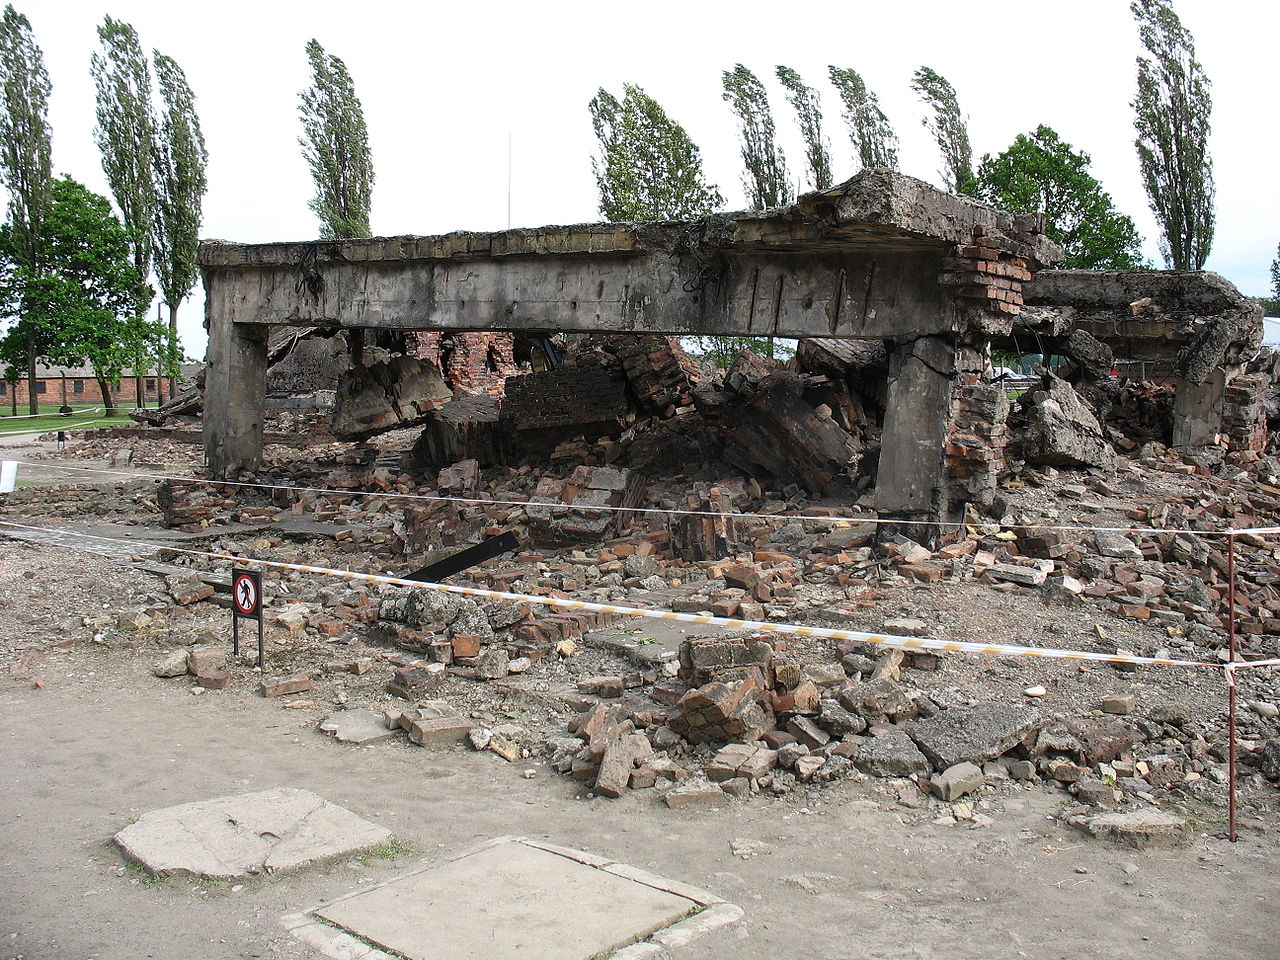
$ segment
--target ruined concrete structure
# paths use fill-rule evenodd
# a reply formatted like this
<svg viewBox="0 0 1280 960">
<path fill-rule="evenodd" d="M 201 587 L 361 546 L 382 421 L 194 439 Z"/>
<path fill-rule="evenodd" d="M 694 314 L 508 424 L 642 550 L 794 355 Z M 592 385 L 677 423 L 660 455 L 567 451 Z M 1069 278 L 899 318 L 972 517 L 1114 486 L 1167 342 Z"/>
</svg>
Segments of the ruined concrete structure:
<svg viewBox="0 0 1280 960">
<path fill-rule="evenodd" d="M 1224 390 L 1256 338 L 1257 310 L 1213 274 L 1058 274 L 1032 285 L 1037 269 L 1060 258 L 1039 217 L 1010 215 L 888 170 L 874 170 L 783 209 L 714 215 L 692 222 L 604 224 L 445 235 L 257 245 L 207 241 L 200 246 L 210 337 L 205 445 L 210 467 L 219 478 L 254 470 L 261 464 L 262 392 L 268 330 L 280 325 L 404 332 L 417 343 L 416 353 L 471 383 L 487 435 L 527 406 L 525 423 L 616 422 L 626 411 L 613 398 L 617 370 L 603 365 L 589 384 L 590 367 L 539 375 L 568 377 L 598 400 L 538 412 L 555 392 L 527 390 L 510 381 L 499 421 L 496 379 L 512 367 L 511 334 L 563 332 L 630 334 L 620 361 L 644 409 L 670 414 L 686 402 L 697 371 L 662 361 L 660 334 L 815 338 L 808 352 L 834 367 L 882 354 L 888 378 L 866 398 L 883 411 L 875 505 L 881 514 L 925 522 L 957 518 L 967 502 L 990 502 L 1004 458 L 1008 404 L 1003 386 L 991 382 L 991 341 L 1063 337 L 1082 324 L 1102 338 L 1134 338 L 1179 352 L 1186 389 L 1179 391 L 1181 443 L 1202 442 L 1220 429 L 1223 413 L 1240 420 L 1239 402 L 1229 410 Z M 434 458 L 465 448 L 469 421 L 442 416 L 428 440 Z M 818 433 L 851 412 L 825 406 L 813 424 Z M 879 341 L 846 357 L 839 342 Z M 1029 289 L 1038 308 L 1023 315 Z M 754 446 L 767 453 L 767 436 Z"/>
<path fill-rule="evenodd" d="M 1117 360 L 1154 361 L 1176 385 L 1172 441 L 1175 446 L 1201 446 L 1224 442 L 1233 448 L 1260 449 L 1263 437 L 1262 410 L 1249 400 L 1261 392 L 1262 384 L 1242 381 L 1245 366 L 1256 353 L 1262 337 L 1261 305 L 1241 295 L 1231 283 L 1214 273 L 1194 271 L 1122 271 L 1046 270 L 1024 288 L 1026 308 L 999 345 L 1040 352 L 1074 354 L 1068 340 L 1074 332 L 1085 332 L 1110 349 Z"/>
<path fill-rule="evenodd" d="M 892 344 L 877 505 L 885 513 L 927 520 L 954 514 L 964 501 L 990 493 L 997 454 L 984 452 L 997 438 L 967 412 L 992 405 L 999 390 L 986 382 L 989 336 L 1007 332 L 1021 307 L 1021 286 L 1040 265 L 1059 256 L 1034 217 L 1015 217 L 889 171 L 875 170 L 781 210 L 713 215 L 691 223 L 609 224 L 420 237 L 257 245 L 205 242 L 201 247 L 210 334 L 206 445 L 212 471 L 225 477 L 260 465 L 266 332 L 278 324 L 405 330 L 568 331 L 879 339 Z"/>
</svg>

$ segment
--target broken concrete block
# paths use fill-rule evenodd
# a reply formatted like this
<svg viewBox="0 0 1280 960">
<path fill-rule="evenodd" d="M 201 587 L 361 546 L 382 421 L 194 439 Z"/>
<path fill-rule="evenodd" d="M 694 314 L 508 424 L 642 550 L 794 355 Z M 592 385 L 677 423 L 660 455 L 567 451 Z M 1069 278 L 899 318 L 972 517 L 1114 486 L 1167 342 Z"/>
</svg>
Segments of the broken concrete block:
<svg viewBox="0 0 1280 960">
<path fill-rule="evenodd" d="M 388 729 L 382 713 L 364 708 L 353 708 L 334 712 L 319 723 L 319 730 L 332 736 L 340 742 L 361 745 L 376 743 L 391 739 L 395 734 L 394 729 Z"/>
<path fill-rule="evenodd" d="M 900 777 L 929 772 L 929 761 L 905 732 L 894 730 L 879 736 L 868 737 L 860 742 L 857 756 L 852 759 L 859 768 L 872 775 Z"/>
<path fill-rule="evenodd" d="M 435 366 L 429 362 L 406 356 L 397 356 L 388 361 L 355 366 L 344 373 L 339 380 L 332 426 L 333 435 L 345 440 L 362 439 L 387 430 L 424 424 L 432 412 L 453 399 L 453 393 Z"/>
<path fill-rule="evenodd" d="M 231 675 L 229 671 L 225 669 L 219 670 L 201 670 L 196 672 L 196 685 L 206 689 L 225 689 L 230 683 Z"/>
<path fill-rule="evenodd" d="M 1078 825 L 1092 836 L 1102 839 L 1107 839 L 1141 849 L 1156 847 L 1168 848 L 1176 846 L 1185 838 L 1187 830 L 1185 821 L 1180 817 L 1167 811 L 1145 809 L 1126 813 L 1107 813 L 1085 818 L 1079 821 Z"/>
<path fill-rule="evenodd" d="M 968 707 L 953 707 L 910 725 L 907 729 L 910 736 L 938 770 L 945 770 L 965 761 L 978 763 L 998 757 L 1028 737 L 1042 722 L 1041 714 L 1029 707 L 995 703 L 983 703 Z"/>
<path fill-rule="evenodd" d="M 1115 456 L 1094 413 L 1069 384 L 1050 373 L 1044 373 L 1042 387 L 1024 393 L 1017 403 L 1026 423 L 1021 433 L 1021 452 L 1028 463 L 1070 467 L 1093 467 L 1112 468 Z"/>
<path fill-rule="evenodd" d="M 447 669 L 444 664 L 416 662 L 397 668 L 392 678 L 386 685 L 386 692 L 402 699 L 412 701 L 432 698 L 441 691 L 447 679 Z"/>
</svg>

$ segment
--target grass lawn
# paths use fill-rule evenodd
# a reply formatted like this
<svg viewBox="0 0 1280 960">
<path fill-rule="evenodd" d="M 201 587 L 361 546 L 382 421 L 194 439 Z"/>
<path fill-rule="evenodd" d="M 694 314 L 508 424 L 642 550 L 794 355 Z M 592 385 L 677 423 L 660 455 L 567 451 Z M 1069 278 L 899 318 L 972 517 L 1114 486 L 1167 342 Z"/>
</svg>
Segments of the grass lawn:
<svg viewBox="0 0 1280 960">
<path fill-rule="evenodd" d="M 127 408 L 121 406 L 116 409 L 120 415 L 113 418 L 106 418 L 102 409 L 86 405 L 74 406 L 75 412 L 67 417 L 56 412 L 57 407 L 51 404 L 42 404 L 42 414 L 36 418 L 24 417 L 15 418 L 8 416 L 0 420 L 0 436 L 9 436 L 23 434 L 36 434 L 59 430 L 72 430 L 86 425 L 90 427 L 120 425 L 129 425 L 134 422 L 127 416 Z"/>
</svg>

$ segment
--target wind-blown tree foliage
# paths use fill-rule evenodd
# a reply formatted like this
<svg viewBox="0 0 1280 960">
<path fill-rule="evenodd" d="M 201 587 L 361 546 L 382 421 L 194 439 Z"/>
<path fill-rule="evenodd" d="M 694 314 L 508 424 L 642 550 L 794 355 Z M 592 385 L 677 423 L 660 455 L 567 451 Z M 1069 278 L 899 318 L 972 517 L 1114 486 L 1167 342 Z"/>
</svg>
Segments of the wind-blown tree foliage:
<svg viewBox="0 0 1280 960">
<path fill-rule="evenodd" d="M 304 133 L 299 142 L 315 183 L 316 195 L 308 205 L 320 220 L 322 237 L 333 239 L 371 236 L 370 213 L 374 173 L 362 105 L 355 92 L 353 81 L 344 62 L 336 56 L 328 55 L 316 40 L 312 39 L 305 48 L 312 72 L 312 85 L 300 93 L 300 111 Z"/>
<path fill-rule="evenodd" d="M 668 116 L 660 105 L 639 86 L 625 83 L 622 102 L 602 87 L 588 105 L 594 130 L 600 145 L 600 156 L 591 160 L 600 195 L 599 210 L 608 221 L 644 221 L 670 219 L 693 219 L 711 213 L 725 202 L 715 186 L 706 183 L 699 150 L 682 126 Z"/>
<path fill-rule="evenodd" d="M 47 117 L 47 105 L 51 87 L 41 51 L 35 40 L 28 20 L 9 4 L 0 18 L 0 83 L 3 95 L 3 108 L 0 112 L 0 171 L 9 195 L 9 228 L 5 237 L 6 257 L 26 277 L 38 276 L 44 223 L 51 205 L 51 137 Z M 27 342 L 24 360 L 30 383 L 34 383 L 36 355 L 34 342 Z M 38 413 L 38 401 L 33 389 L 29 396 L 29 409 L 32 414 Z M 20 289 L 17 293 L 19 305 L 26 297 Z"/>
<path fill-rule="evenodd" d="M 863 168 L 887 167 L 893 169 L 898 169 L 898 138 L 886 114 L 881 110 L 876 93 L 868 90 L 861 76 L 854 69 L 829 66 L 829 76 L 843 103 L 843 115 L 854 150 Z"/>
<path fill-rule="evenodd" d="M 1149 55 L 1137 58 L 1137 94 L 1134 103 L 1137 153 L 1150 207 L 1162 229 L 1161 252 L 1167 266 L 1176 269 L 1202 269 L 1213 243 L 1215 189 L 1208 145 L 1212 105 L 1209 82 L 1196 58 L 1193 37 L 1183 26 L 1170 4 L 1159 0 L 1134 0 L 1130 9 L 1138 25 L 1140 40 Z"/>
<path fill-rule="evenodd" d="M 940 172 L 948 190 L 954 193 L 971 193 L 973 180 L 972 153 L 967 127 L 967 121 L 960 108 L 955 90 L 948 80 L 927 66 L 922 66 L 915 71 L 912 87 L 932 112 L 921 121 L 933 136 L 943 157 L 944 167 Z"/>
<path fill-rule="evenodd" d="M 798 124 L 806 146 L 806 159 L 809 169 L 810 181 L 816 190 L 824 190 L 832 184 L 832 176 L 829 145 L 823 135 L 821 102 L 817 91 L 804 83 L 796 71 L 780 64 L 776 69 L 777 77 L 785 90 L 788 101 L 796 112 Z"/>
<path fill-rule="evenodd" d="M 745 169 L 744 182 L 750 209 L 764 209 L 786 205 L 794 200 L 794 192 L 790 184 L 784 155 L 776 142 L 775 129 L 766 91 L 757 77 L 740 62 L 734 69 L 722 72 L 723 99 L 730 102 L 739 121 L 741 140 L 741 154 Z"/>
<path fill-rule="evenodd" d="M 153 51 L 157 82 L 164 105 L 154 156 L 156 203 L 153 234 L 156 255 L 155 268 L 161 294 L 168 307 L 169 330 L 163 366 L 170 379 L 170 392 L 174 390 L 178 356 L 177 317 L 180 304 L 189 294 L 199 276 L 196 258 L 203 199 L 207 184 L 205 172 L 208 156 L 195 106 L 195 97 L 180 66 L 171 58 Z"/>
<path fill-rule="evenodd" d="M 138 288 L 144 286 L 133 263 L 134 239 L 113 213 L 108 201 L 67 176 L 52 182 L 50 210 L 44 224 L 42 261 L 38 275 L 23 277 L 20 285 L 28 291 L 21 319 L 0 346 L 0 358 L 12 362 L 15 353 L 20 353 L 28 336 L 35 341 L 39 355 L 54 365 L 73 366 L 87 362 L 93 369 L 110 415 L 115 407 L 111 386 L 155 338 L 162 328 L 136 315 Z"/>
<path fill-rule="evenodd" d="M 1045 213 L 1048 235 L 1065 248 L 1064 268 L 1137 270 L 1146 265 L 1141 253 L 1141 238 L 1131 218 L 1117 211 L 1110 196 L 1089 172 L 1090 155 L 1075 151 L 1050 128 L 1041 124 L 1031 135 L 1019 135 L 1007 150 L 996 156 L 984 155 L 977 174 L 975 196 L 999 208 L 1020 213 Z"/>
<path fill-rule="evenodd" d="M 153 256 L 152 229 L 156 205 L 156 194 L 153 167 L 156 124 L 152 106 L 152 85 L 148 61 L 142 50 L 136 30 L 129 24 L 106 16 L 97 30 L 103 51 L 93 54 L 91 69 L 97 88 L 96 133 L 107 182 L 128 235 L 132 261 L 138 280 L 134 298 L 136 317 L 145 318 L 155 292 L 147 283 Z"/>
<path fill-rule="evenodd" d="M 1277 254 L 1271 265 L 1270 272 L 1272 283 L 1272 292 L 1273 298 L 1280 300 L 1280 244 L 1277 245 Z"/>
</svg>

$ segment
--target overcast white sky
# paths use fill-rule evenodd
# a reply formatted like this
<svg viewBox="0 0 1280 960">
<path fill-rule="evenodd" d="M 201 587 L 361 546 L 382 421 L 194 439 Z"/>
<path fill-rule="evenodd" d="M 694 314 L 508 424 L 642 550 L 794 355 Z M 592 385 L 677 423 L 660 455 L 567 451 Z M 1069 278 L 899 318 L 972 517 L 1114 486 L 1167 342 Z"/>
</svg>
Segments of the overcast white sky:
<svg viewBox="0 0 1280 960">
<path fill-rule="evenodd" d="M 1138 40 L 1124 0 L 1013 3 L 980 8 L 951 0 L 910 0 L 901 3 L 731 2 L 392 2 L 388 0 L 221 0 L 212 4 L 149 0 L 13 0 L 31 21 L 54 85 L 50 107 L 55 169 L 106 193 L 94 138 L 94 94 L 88 66 L 105 13 L 134 24 L 146 49 L 156 48 L 179 61 L 194 88 L 211 157 L 202 236 L 246 242 L 313 239 L 319 231 L 307 204 L 314 191 L 299 148 L 298 92 L 310 82 L 303 46 L 312 37 L 347 62 L 364 105 L 376 172 L 372 226 L 380 236 L 499 229 L 508 226 L 508 139 L 512 146 L 511 226 L 531 226 L 599 220 L 590 159 L 595 146 L 586 105 L 601 85 L 618 92 L 624 82 L 639 83 L 684 125 L 702 150 L 706 170 L 734 209 L 745 207 L 734 119 L 720 92 L 720 71 L 741 60 L 767 82 L 793 177 L 801 171 L 802 153 L 793 115 L 772 75 L 776 64 L 790 65 L 822 92 L 837 181 L 855 172 L 836 96 L 825 80 L 828 63 L 856 68 L 876 92 L 902 139 L 901 170 L 939 184 L 940 157 L 921 122 L 924 110 L 908 86 L 915 67 L 926 63 L 952 81 L 968 116 L 975 155 L 998 152 L 1042 122 L 1093 157 L 1093 172 L 1141 229 L 1151 261 L 1161 266 L 1134 150 L 1131 108 Z M 1280 233 L 1274 67 L 1280 3 L 1261 0 L 1177 0 L 1175 7 L 1193 34 L 1214 95 L 1212 152 L 1218 189 L 1216 241 L 1207 268 L 1221 272 L 1249 295 L 1266 295 Z M 197 287 L 181 323 L 185 348 L 194 358 L 203 358 L 202 293 Z"/>
</svg>

